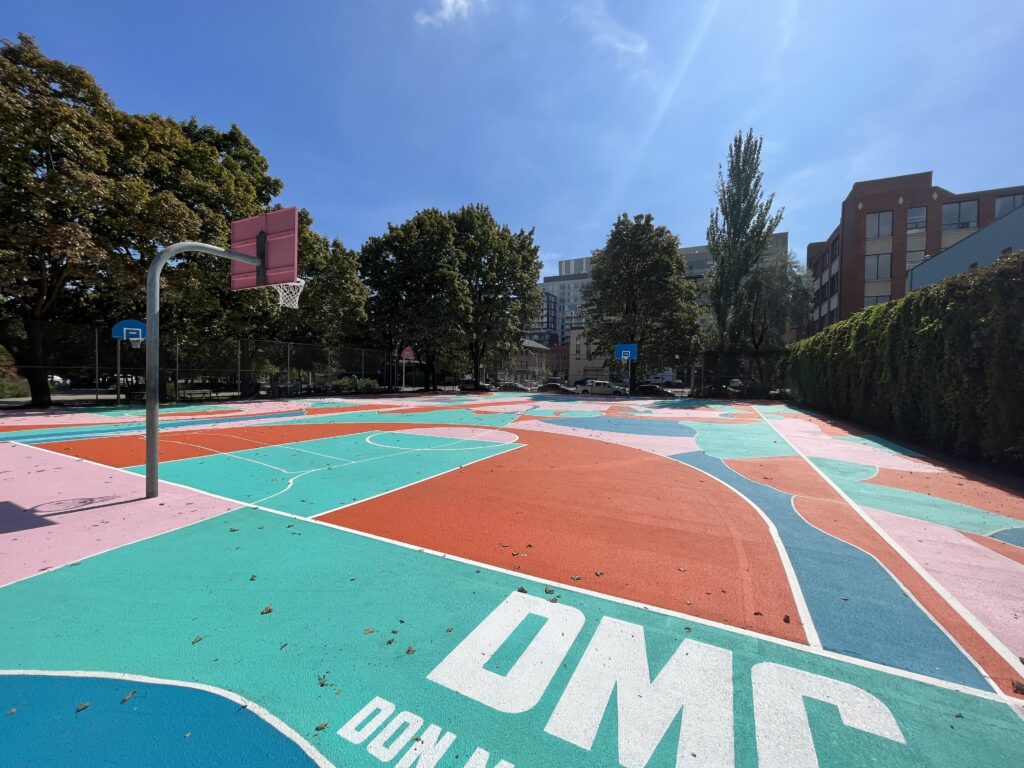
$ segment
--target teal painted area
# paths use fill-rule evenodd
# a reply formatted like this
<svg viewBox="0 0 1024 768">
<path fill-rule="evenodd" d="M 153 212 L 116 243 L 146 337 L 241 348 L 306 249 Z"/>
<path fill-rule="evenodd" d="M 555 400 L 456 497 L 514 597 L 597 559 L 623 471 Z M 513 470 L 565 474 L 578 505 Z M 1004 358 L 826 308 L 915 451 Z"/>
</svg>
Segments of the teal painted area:
<svg viewBox="0 0 1024 768">
<path fill-rule="evenodd" d="M 857 443 L 881 450 L 887 453 L 912 457 L 919 457 L 921 454 L 884 438 L 856 435 L 847 435 L 836 438 L 837 439 Z"/>
<path fill-rule="evenodd" d="M 820 765 L 894 768 L 964 766 L 1003 768 L 1024 763 L 1024 722 L 1006 705 L 841 662 L 753 637 L 560 589 L 555 594 L 561 605 L 579 609 L 587 621 L 539 702 L 523 714 L 506 715 L 427 680 L 427 675 L 501 602 L 520 587 L 545 600 L 541 584 L 316 525 L 248 508 L 59 569 L 0 590 L 0 657 L 7 668 L 107 670 L 198 681 L 233 691 L 261 705 L 307 737 L 330 760 L 340 766 L 380 766 L 380 761 L 335 734 L 373 696 L 381 696 L 458 736 L 441 765 L 461 766 L 476 746 L 520 767 L 618 765 L 616 706 L 612 702 L 589 752 L 544 732 L 545 725 L 603 616 L 642 627 L 652 676 L 657 673 L 685 638 L 731 651 L 736 766 L 756 766 L 750 669 L 754 663 L 769 661 L 843 681 L 863 689 L 888 707 L 907 743 L 903 745 L 842 725 L 835 707 L 810 701 L 805 704 Z M 678 715 L 648 765 L 674 765 Z M 533 637 L 529 628 L 508 638 L 505 663 Z"/>
<path fill-rule="evenodd" d="M 813 458 L 813 462 L 834 482 L 858 504 L 974 533 L 986 535 L 1001 529 L 1023 526 L 1020 521 L 949 500 L 912 491 L 865 482 L 875 476 L 876 468 L 833 459 Z"/>
<path fill-rule="evenodd" d="M 761 421 L 740 423 L 695 422 L 686 420 L 679 422 L 696 430 L 696 441 L 701 450 L 713 457 L 723 459 L 738 459 L 792 456 L 797 454 L 784 439 L 767 424 Z"/>
<path fill-rule="evenodd" d="M 358 423 L 396 423 L 500 427 L 507 426 L 520 415 L 516 413 L 486 414 L 478 414 L 468 409 L 442 409 L 434 411 L 414 413 L 369 411 L 357 411 L 337 413 L 289 420 L 289 424 Z"/>
<path fill-rule="evenodd" d="M 469 463 L 515 449 L 518 445 L 403 433 L 370 431 L 363 433 L 198 457 L 161 463 L 160 478 L 239 501 L 304 516 L 316 515 L 429 478 Z M 171 433 L 161 439 L 172 443 L 176 437 Z M 129 470 L 144 475 L 144 465 Z"/>
</svg>

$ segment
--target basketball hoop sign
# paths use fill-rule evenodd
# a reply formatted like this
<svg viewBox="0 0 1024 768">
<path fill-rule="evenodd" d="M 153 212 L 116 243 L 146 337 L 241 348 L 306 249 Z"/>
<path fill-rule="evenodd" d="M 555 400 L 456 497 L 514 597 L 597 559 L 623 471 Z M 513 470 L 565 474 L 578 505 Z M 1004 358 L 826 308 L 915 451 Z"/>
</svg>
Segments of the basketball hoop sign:
<svg viewBox="0 0 1024 768">
<path fill-rule="evenodd" d="M 131 319 L 125 319 L 117 323 L 112 329 L 111 336 L 119 341 L 128 340 L 131 344 L 132 348 L 139 348 L 146 337 L 146 324 L 140 321 Z"/>
<path fill-rule="evenodd" d="M 297 275 L 298 228 L 298 208 L 291 207 L 232 222 L 231 228 L 231 251 L 255 257 L 259 262 L 255 264 L 231 261 L 231 289 L 236 291 L 255 288 L 272 287 L 278 292 L 280 305 L 295 309 L 305 283 Z"/>
<path fill-rule="evenodd" d="M 635 362 L 638 358 L 638 345 L 634 343 L 623 343 L 615 345 L 614 352 L 615 359 L 625 362 Z"/>
</svg>

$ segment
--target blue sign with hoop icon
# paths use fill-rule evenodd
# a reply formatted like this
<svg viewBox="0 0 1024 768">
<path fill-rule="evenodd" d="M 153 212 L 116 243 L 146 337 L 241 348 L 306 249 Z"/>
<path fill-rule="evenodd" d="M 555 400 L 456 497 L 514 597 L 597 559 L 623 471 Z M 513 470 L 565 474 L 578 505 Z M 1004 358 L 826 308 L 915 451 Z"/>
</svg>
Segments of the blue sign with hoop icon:
<svg viewBox="0 0 1024 768">
<path fill-rule="evenodd" d="M 132 319 L 126 319 L 119 322 L 113 326 L 111 334 L 114 339 L 121 340 L 127 340 L 131 342 L 133 347 L 138 347 L 146 338 L 147 332 L 147 328 L 144 322 Z"/>
<path fill-rule="evenodd" d="M 635 362 L 638 358 L 638 345 L 635 343 L 621 343 L 615 345 L 614 352 L 614 359 L 625 362 Z"/>
</svg>

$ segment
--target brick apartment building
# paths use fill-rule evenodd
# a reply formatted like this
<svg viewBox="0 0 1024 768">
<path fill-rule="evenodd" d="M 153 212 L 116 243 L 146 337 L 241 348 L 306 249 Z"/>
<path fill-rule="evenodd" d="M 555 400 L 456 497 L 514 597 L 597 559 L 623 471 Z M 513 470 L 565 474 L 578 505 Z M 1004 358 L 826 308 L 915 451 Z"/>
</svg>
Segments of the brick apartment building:
<svg viewBox="0 0 1024 768">
<path fill-rule="evenodd" d="M 866 307 L 903 296 L 907 289 L 907 271 L 1010 212 L 1024 201 L 1024 186 L 967 193 L 954 193 L 932 184 L 931 171 L 921 173 L 855 183 L 842 205 L 840 223 L 826 241 L 812 243 L 807 246 L 807 265 L 813 276 L 815 293 L 809 332 L 813 333 Z"/>
</svg>

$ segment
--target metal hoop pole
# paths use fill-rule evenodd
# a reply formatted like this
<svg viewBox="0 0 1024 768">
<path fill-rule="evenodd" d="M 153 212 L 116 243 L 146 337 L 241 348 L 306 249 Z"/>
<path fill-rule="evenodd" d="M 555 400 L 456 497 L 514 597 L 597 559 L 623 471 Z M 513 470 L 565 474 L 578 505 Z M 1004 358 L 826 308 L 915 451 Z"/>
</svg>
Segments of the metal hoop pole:
<svg viewBox="0 0 1024 768">
<path fill-rule="evenodd" d="M 154 258 L 149 268 L 147 277 L 146 382 L 146 498 L 154 498 L 158 496 L 159 449 L 158 445 L 160 381 L 159 349 L 160 343 L 160 275 L 165 264 L 173 258 L 187 252 L 199 252 L 249 264 L 259 264 L 258 258 L 203 243 L 193 242 L 180 242 L 167 247 Z"/>
</svg>

